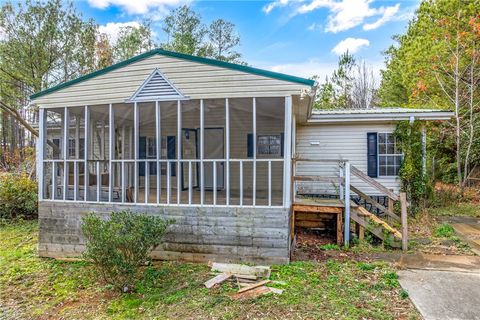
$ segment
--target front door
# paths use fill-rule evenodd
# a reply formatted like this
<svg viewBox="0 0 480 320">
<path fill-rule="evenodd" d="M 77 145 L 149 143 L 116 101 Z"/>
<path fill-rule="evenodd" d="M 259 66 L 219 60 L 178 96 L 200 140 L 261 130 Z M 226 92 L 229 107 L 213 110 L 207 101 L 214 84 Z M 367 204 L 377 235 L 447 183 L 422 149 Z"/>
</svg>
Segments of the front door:
<svg viewBox="0 0 480 320">
<path fill-rule="evenodd" d="M 224 159 L 224 128 L 204 128 L 204 160 L 213 159 Z M 205 189 L 213 189 L 213 162 L 207 161 L 209 162 L 204 162 L 204 177 L 205 181 L 204 186 Z M 216 162 L 216 171 L 217 189 L 224 189 L 224 162 Z"/>
</svg>

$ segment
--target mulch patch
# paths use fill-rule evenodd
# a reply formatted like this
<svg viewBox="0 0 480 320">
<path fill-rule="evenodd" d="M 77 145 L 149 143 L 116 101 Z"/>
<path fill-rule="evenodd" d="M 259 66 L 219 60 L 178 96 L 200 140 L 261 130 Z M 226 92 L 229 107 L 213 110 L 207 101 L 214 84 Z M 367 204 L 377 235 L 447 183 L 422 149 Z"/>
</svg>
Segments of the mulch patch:
<svg viewBox="0 0 480 320">
<path fill-rule="evenodd" d="M 342 251 L 344 250 L 332 249 L 328 250 L 321 246 L 332 244 L 336 244 L 335 235 L 322 230 L 310 229 L 304 229 L 302 228 L 297 230 L 296 235 L 296 244 L 294 250 L 293 249 L 292 261 L 326 261 L 332 259 L 342 261 L 350 260 L 361 261 L 366 259 L 357 253 Z"/>
</svg>

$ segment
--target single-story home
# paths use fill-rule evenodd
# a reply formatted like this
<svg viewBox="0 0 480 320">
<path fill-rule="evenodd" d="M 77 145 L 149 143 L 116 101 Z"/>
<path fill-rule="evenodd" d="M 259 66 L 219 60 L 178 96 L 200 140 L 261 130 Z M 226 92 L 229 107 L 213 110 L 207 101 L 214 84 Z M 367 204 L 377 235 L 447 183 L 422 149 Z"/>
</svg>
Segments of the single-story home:
<svg viewBox="0 0 480 320">
<path fill-rule="evenodd" d="M 106 217 L 111 211 L 128 210 L 156 215 L 174 220 L 163 244 L 152 253 L 157 258 L 196 261 L 261 261 L 267 263 L 284 263 L 289 261 L 296 220 L 292 215 L 295 205 L 312 205 L 311 199 L 326 198 L 337 201 L 330 209 L 339 213 L 336 221 L 338 230 L 343 230 L 347 244 L 350 230 L 350 199 L 355 190 L 372 201 L 374 196 L 386 196 L 396 200 L 399 187 L 397 175 L 403 154 L 397 150 L 392 133 L 398 120 L 444 120 L 451 117 L 453 113 L 433 110 L 382 109 L 327 111 L 312 110 L 317 83 L 312 80 L 205 58 L 156 49 L 122 62 L 32 95 L 31 102 L 39 107 L 39 137 L 37 148 L 39 186 L 39 255 L 51 257 L 75 256 L 83 252 L 85 243 L 80 229 L 82 216 L 93 211 Z"/>
</svg>

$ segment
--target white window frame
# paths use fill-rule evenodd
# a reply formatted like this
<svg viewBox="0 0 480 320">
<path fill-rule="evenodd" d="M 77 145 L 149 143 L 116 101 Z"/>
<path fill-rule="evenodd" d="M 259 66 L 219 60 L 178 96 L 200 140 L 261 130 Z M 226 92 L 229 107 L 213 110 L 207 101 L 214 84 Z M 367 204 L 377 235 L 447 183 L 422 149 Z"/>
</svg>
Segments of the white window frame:
<svg viewBox="0 0 480 320">
<path fill-rule="evenodd" d="M 257 137 L 257 153 L 258 155 L 267 156 L 271 156 L 280 157 L 282 152 L 282 150 L 281 133 L 276 134 L 272 133 L 270 134 L 258 134 Z M 260 139 L 264 137 L 268 137 L 269 142 L 268 147 L 269 153 L 260 153 Z M 272 144 L 271 143 L 271 138 L 273 137 L 278 138 L 279 142 L 280 140 L 278 151 L 277 153 L 270 153 Z"/>
<path fill-rule="evenodd" d="M 403 162 L 403 153 L 397 153 L 391 154 L 387 153 L 383 154 L 380 154 L 379 145 L 380 147 L 380 135 L 382 134 L 393 135 L 393 132 L 377 132 L 377 177 L 380 178 L 398 177 L 398 174 L 394 175 L 387 175 L 389 174 L 381 175 L 380 172 L 380 158 L 381 156 L 388 157 L 394 157 L 401 156 Z M 394 150 L 397 149 L 397 142 L 395 136 L 394 139 Z M 401 166 L 400 162 L 398 169 L 400 170 Z M 393 167 L 395 168 L 396 166 L 394 163 Z"/>
</svg>

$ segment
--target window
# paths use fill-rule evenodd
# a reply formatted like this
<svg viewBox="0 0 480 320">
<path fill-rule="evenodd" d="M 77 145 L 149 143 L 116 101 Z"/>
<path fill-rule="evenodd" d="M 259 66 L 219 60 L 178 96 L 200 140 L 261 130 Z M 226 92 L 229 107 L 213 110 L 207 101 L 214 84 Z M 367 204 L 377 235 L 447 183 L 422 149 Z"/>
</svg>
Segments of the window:
<svg viewBox="0 0 480 320">
<path fill-rule="evenodd" d="M 156 141 L 155 137 L 147 137 L 146 144 L 147 142 L 146 150 L 146 154 L 147 158 L 155 158 L 156 156 Z"/>
<path fill-rule="evenodd" d="M 282 135 L 279 134 L 275 135 L 258 135 L 257 140 L 257 154 L 260 155 L 272 155 L 281 156 L 281 136 Z"/>
<path fill-rule="evenodd" d="M 83 143 L 85 142 L 84 138 L 80 138 L 79 141 L 79 154 L 77 158 L 76 155 L 76 148 L 75 143 L 76 145 L 76 140 L 71 138 L 69 139 L 68 150 L 68 154 L 69 158 L 74 158 L 83 159 L 85 150 L 84 147 L 85 144 Z"/>
<path fill-rule="evenodd" d="M 75 157 L 75 139 L 69 139 L 68 152 L 69 157 Z"/>
<path fill-rule="evenodd" d="M 398 149 L 393 133 L 378 133 L 378 161 L 379 165 L 378 174 L 380 176 L 397 176 L 400 168 L 403 155 Z"/>
</svg>

